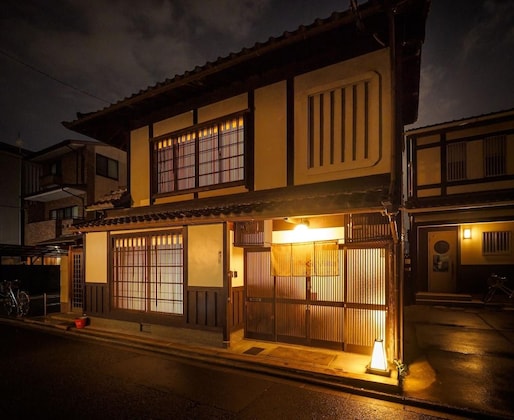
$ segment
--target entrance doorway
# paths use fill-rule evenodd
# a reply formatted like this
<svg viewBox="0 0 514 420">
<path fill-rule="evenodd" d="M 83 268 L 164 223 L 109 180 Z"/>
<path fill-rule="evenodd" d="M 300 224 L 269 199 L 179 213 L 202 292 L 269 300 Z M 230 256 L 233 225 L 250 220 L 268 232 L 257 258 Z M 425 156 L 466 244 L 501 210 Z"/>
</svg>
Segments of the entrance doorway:
<svg viewBox="0 0 514 420">
<path fill-rule="evenodd" d="M 271 254 L 269 249 L 249 250 L 245 253 L 245 337 L 249 338 L 337 349 L 346 351 L 368 353 L 376 338 L 391 339 L 386 336 L 389 267 L 390 247 L 386 245 L 340 246 L 335 255 L 336 261 L 324 261 L 326 265 L 338 264 L 338 275 L 322 276 L 272 276 L 270 268 Z"/>
<path fill-rule="evenodd" d="M 456 271 L 457 249 L 457 232 L 455 228 L 450 230 L 428 231 L 428 262 L 427 266 L 428 272 L 428 291 L 439 293 L 456 293 Z"/>
<path fill-rule="evenodd" d="M 83 249 L 73 249 L 69 255 L 71 263 L 72 296 L 71 297 L 71 307 L 73 311 L 78 311 L 82 312 L 84 305 L 84 286 L 83 263 Z"/>
</svg>

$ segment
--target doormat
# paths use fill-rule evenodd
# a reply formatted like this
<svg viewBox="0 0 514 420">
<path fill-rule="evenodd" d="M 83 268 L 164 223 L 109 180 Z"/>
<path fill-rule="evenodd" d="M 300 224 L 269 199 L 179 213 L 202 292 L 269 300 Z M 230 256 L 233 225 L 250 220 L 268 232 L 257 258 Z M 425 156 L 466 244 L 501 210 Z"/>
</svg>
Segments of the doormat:
<svg viewBox="0 0 514 420">
<path fill-rule="evenodd" d="M 328 365 L 335 359 L 335 355 L 326 354 L 318 352 L 298 349 L 294 348 L 280 347 L 280 346 L 270 352 L 269 356 L 277 358 L 306 363 L 310 363 L 320 365 Z"/>
<path fill-rule="evenodd" d="M 264 349 L 265 348 L 256 347 L 252 347 L 250 348 L 244 352 L 243 353 L 245 354 L 256 355 L 263 351 Z"/>
</svg>

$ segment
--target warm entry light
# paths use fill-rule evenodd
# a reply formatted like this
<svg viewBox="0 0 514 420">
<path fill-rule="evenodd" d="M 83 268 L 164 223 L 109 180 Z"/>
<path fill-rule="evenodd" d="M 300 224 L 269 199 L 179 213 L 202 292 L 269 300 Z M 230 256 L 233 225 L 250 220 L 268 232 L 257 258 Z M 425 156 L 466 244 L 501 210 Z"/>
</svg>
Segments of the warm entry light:
<svg viewBox="0 0 514 420">
<path fill-rule="evenodd" d="M 472 238 L 471 229 L 472 228 L 464 228 L 463 231 L 463 239 L 470 239 Z"/>
<path fill-rule="evenodd" d="M 390 376 L 391 372 L 388 366 L 386 354 L 383 340 L 376 339 L 374 343 L 370 364 L 366 367 L 366 372 L 380 375 L 385 376 Z"/>
<path fill-rule="evenodd" d="M 307 221 L 303 221 L 299 223 L 294 227 L 294 230 L 297 232 L 304 232 L 308 230 L 309 228 L 309 222 Z"/>
</svg>

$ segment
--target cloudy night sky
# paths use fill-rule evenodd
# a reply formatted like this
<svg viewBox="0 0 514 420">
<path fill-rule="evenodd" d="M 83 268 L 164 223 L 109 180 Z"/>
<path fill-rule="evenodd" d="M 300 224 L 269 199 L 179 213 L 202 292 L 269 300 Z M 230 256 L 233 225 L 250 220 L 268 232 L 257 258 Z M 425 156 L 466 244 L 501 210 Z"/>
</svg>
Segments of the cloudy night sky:
<svg viewBox="0 0 514 420">
<path fill-rule="evenodd" d="M 37 151 L 66 139 L 82 139 L 86 138 L 64 128 L 60 122 L 75 120 L 77 112 L 96 111 L 166 79 L 260 42 L 311 23 L 317 18 L 327 18 L 335 11 L 347 11 L 351 0 L 89 0 L 3 0 L 0 15 L 0 141 L 14 145 L 20 137 L 22 148 Z M 423 48 L 419 116 L 417 123 L 406 128 L 417 127 L 514 108 L 514 0 L 432 0 L 426 28 L 426 40 Z"/>
</svg>

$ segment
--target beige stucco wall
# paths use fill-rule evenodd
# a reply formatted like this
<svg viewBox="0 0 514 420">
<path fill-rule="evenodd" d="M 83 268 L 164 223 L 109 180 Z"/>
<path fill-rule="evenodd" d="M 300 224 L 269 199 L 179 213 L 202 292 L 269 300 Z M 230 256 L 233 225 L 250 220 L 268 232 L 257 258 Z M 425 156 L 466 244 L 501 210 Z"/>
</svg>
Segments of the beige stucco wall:
<svg viewBox="0 0 514 420">
<path fill-rule="evenodd" d="M 286 99 L 286 82 L 284 81 L 255 90 L 255 136 L 254 147 L 255 153 L 254 158 L 255 172 L 254 176 L 255 182 L 255 190 L 261 190 L 286 186 L 287 182 L 287 140 L 286 136 L 287 132 L 286 109 L 287 104 Z"/>
<path fill-rule="evenodd" d="M 70 297 L 71 293 L 70 288 L 71 284 L 69 264 L 69 256 L 63 255 L 60 262 L 60 299 L 61 305 L 65 305 L 67 308 L 70 301 Z"/>
<path fill-rule="evenodd" d="M 157 137 L 183 129 L 189 127 L 193 125 L 193 113 L 194 112 L 190 111 L 185 113 L 157 122 L 153 124 L 153 136 Z"/>
<path fill-rule="evenodd" d="M 248 94 L 242 94 L 225 100 L 214 103 L 204 107 L 198 109 L 198 123 L 202 123 L 234 113 L 248 109 Z"/>
<path fill-rule="evenodd" d="M 302 184 L 388 173 L 391 171 L 391 113 L 390 62 L 388 49 L 383 49 L 366 55 L 319 69 L 299 76 L 295 80 L 295 184 Z M 308 137 L 309 133 L 309 97 L 323 98 L 324 103 L 316 103 L 317 109 L 323 109 L 325 117 L 323 121 L 314 119 L 314 124 L 323 125 L 324 138 L 315 138 L 316 143 L 313 148 L 315 166 L 308 167 L 309 155 Z M 334 115 L 341 115 L 343 106 L 345 107 L 343 123 L 334 116 L 334 127 L 328 125 L 328 111 L 331 105 L 331 94 L 343 96 L 334 102 Z M 331 130 L 335 132 L 333 147 L 328 143 Z M 334 148 L 335 161 L 330 163 L 329 154 Z M 369 156 L 360 153 L 367 147 Z M 319 165 L 322 153 L 324 165 Z M 346 153 L 343 161 L 340 157 L 342 152 Z M 356 156 L 352 156 L 351 150 L 356 150 Z M 345 139 L 343 145 L 340 139 L 342 135 Z M 366 91 L 368 96 L 366 109 Z M 315 137 L 320 134 L 316 130 Z M 316 111 L 315 118 L 320 113 Z"/>
<path fill-rule="evenodd" d="M 483 232 L 502 231 L 511 231 L 511 238 L 514 238 L 514 222 L 500 222 L 496 223 L 478 223 L 474 224 L 460 225 L 459 231 L 461 258 L 461 265 L 508 264 L 514 264 L 514 250 L 508 255 L 482 255 L 482 236 Z M 470 227 L 472 235 L 472 239 L 463 239 L 463 230 Z"/>
<path fill-rule="evenodd" d="M 441 152 L 440 147 L 433 147 L 435 148 L 422 149 L 417 151 L 417 170 L 416 174 L 417 178 L 417 185 L 420 186 L 434 184 L 439 184 L 441 181 Z"/>
<path fill-rule="evenodd" d="M 223 287 L 223 267 L 224 249 L 223 244 L 224 228 L 224 224 L 211 224 L 207 225 L 189 226 L 187 232 L 187 239 L 188 259 L 187 263 L 188 281 L 188 286 L 207 287 Z"/>
<path fill-rule="evenodd" d="M 232 273 L 237 272 L 237 277 L 232 276 L 232 287 L 240 287 L 244 285 L 244 249 L 240 247 L 233 247 L 234 239 L 234 231 L 230 230 L 230 258 L 229 269 Z"/>
<path fill-rule="evenodd" d="M 133 208 L 150 204 L 150 163 L 149 140 L 149 131 L 148 127 L 143 127 L 132 131 L 130 137 L 130 168 L 131 172 L 130 183 L 131 181 L 130 190 L 133 203 Z"/>
<path fill-rule="evenodd" d="M 85 234 L 85 283 L 107 283 L 108 275 L 107 261 L 108 257 L 108 236 L 107 232 L 93 232 Z"/>
</svg>

